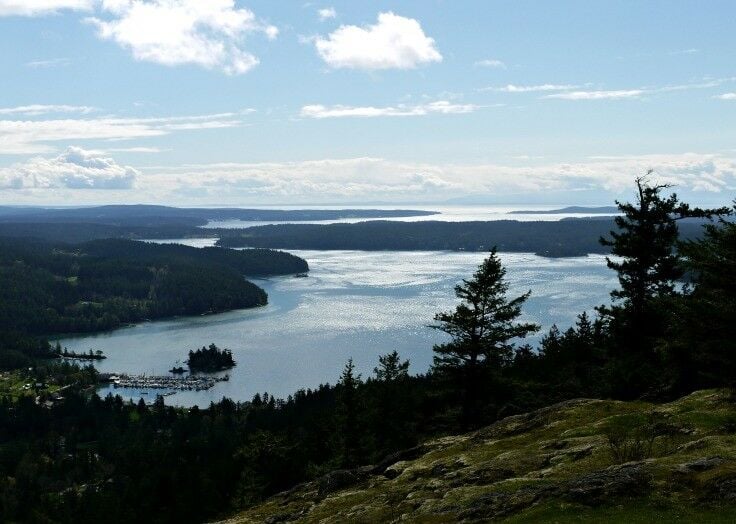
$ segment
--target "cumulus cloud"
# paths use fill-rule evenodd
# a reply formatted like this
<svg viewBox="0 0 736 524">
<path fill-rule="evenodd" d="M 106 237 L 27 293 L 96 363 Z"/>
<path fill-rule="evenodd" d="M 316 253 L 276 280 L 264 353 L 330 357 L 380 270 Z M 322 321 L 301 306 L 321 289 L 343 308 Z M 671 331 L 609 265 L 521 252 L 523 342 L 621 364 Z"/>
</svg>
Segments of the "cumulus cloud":
<svg viewBox="0 0 736 524">
<path fill-rule="evenodd" d="M 379 13 L 376 24 L 360 27 L 353 25 L 343 25 L 325 37 L 318 37 L 313 40 L 319 56 L 331 67 L 372 70 L 391 69 L 411 69 L 423 64 L 442 61 L 442 57 L 435 44 L 434 39 L 426 36 L 420 24 L 417 20 L 400 16 L 390 12 Z"/>
<path fill-rule="evenodd" d="M 736 92 L 730 92 L 728 93 L 724 93 L 716 96 L 716 98 L 723 100 L 736 100 Z"/>
<path fill-rule="evenodd" d="M 58 105 L 53 105 L 34 104 L 30 105 L 4 108 L 0 108 L 0 115 L 12 115 L 35 116 L 53 113 L 76 113 L 87 114 L 95 111 L 96 108 L 88 106 Z"/>
<path fill-rule="evenodd" d="M 88 10 L 92 8 L 96 0 L 0 0 L 0 16 L 36 16 L 49 14 L 64 10 Z"/>
<path fill-rule="evenodd" d="M 495 59 L 484 59 L 475 62 L 475 65 L 479 67 L 496 68 L 505 69 L 506 65 L 503 61 Z"/>
<path fill-rule="evenodd" d="M 470 113 L 481 107 L 473 104 L 457 104 L 442 100 L 418 105 L 406 105 L 402 104 L 395 106 L 378 107 L 370 106 L 355 106 L 335 105 L 331 106 L 317 105 L 309 105 L 303 106 L 300 113 L 302 117 L 319 119 L 330 118 L 355 117 L 376 117 L 399 116 L 423 116 L 431 114 L 457 114 Z"/>
<path fill-rule="evenodd" d="M 318 15 L 320 19 L 320 20 L 324 21 L 325 20 L 336 18 L 337 14 L 335 9 L 332 7 L 328 7 L 330 8 L 323 8 L 318 10 Z"/>
<path fill-rule="evenodd" d="M 240 113 L 221 113 L 219 114 L 155 118 L 118 118 L 112 117 L 76 119 L 28 120 L 0 120 L 0 154 L 25 154 L 46 153 L 55 149 L 47 143 L 72 140 L 125 140 L 161 136 L 177 131 L 233 127 L 241 125 Z"/>
<path fill-rule="evenodd" d="M 247 35 L 260 32 L 272 40 L 278 33 L 277 27 L 260 22 L 253 12 L 244 8 L 237 8 L 233 0 L 103 0 L 102 9 L 110 15 L 105 19 L 94 17 L 86 19 L 98 28 L 98 33 L 101 38 L 114 41 L 125 48 L 130 49 L 136 59 L 171 66 L 192 64 L 211 69 L 217 69 L 232 75 L 245 73 L 260 63 L 257 57 L 244 49 L 244 40 Z"/>
<path fill-rule="evenodd" d="M 54 158 L 34 158 L 26 162 L 0 169 L 0 189 L 28 190 L 51 189 L 62 188 L 76 190 L 85 189 L 128 190 L 134 187 L 140 172 L 129 166 L 121 166 L 112 159 L 102 156 L 98 153 L 70 146 L 65 152 Z"/>
</svg>

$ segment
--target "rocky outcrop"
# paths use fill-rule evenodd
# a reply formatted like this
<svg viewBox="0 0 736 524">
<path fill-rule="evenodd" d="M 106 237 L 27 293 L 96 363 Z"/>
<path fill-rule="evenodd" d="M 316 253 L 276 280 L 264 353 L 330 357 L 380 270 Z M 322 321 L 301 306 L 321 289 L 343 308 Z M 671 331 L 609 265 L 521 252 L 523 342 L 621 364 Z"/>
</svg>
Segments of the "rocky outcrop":
<svg viewBox="0 0 736 524">
<path fill-rule="evenodd" d="M 674 403 L 659 405 L 581 399 L 564 402 L 525 414 L 512 416 L 473 433 L 431 440 L 420 446 L 390 455 L 376 465 L 333 472 L 274 497 L 230 520 L 228 524 L 273 522 L 338 523 L 367 522 L 493 522 L 511 518 L 525 522 L 547 522 L 557 520 L 619 521 L 618 512 L 651 510 L 652 519 L 682 521 L 682 516 L 712 513 L 716 521 L 736 520 L 736 436 L 725 421 L 736 419 L 736 409 L 724 392 L 708 391 L 693 394 Z M 636 439 L 648 434 L 644 459 L 617 464 L 609 429 L 618 427 L 616 446 L 642 447 Z"/>
</svg>

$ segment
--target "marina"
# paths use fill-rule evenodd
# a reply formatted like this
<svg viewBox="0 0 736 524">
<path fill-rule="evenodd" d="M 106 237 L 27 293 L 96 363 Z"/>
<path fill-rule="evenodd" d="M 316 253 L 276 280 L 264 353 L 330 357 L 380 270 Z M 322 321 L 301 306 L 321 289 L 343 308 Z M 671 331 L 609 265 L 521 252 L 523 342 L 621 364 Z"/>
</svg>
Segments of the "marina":
<svg viewBox="0 0 736 524">
<path fill-rule="evenodd" d="M 205 391 L 210 389 L 215 386 L 217 382 L 225 382 L 229 380 L 229 375 L 218 377 L 214 377 L 199 375 L 190 375 L 185 377 L 149 375 L 109 374 L 105 374 L 100 376 L 101 381 L 110 383 L 115 388 L 130 388 L 142 390 L 149 389 L 174 390 L 185 391 Z"/>
</svg>

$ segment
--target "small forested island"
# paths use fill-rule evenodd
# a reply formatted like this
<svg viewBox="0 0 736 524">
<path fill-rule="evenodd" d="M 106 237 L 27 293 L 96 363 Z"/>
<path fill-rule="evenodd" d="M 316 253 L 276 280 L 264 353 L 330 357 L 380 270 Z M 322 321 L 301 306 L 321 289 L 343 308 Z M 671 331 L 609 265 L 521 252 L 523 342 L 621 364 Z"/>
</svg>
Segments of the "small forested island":
<svg viewBox="0 0 736 524">
<path fill-rule="evenodd" d="M 219 371 L 232 368 L 236 365 L 231 352 L 229 349 L 221 349 L 213 343 L 207 347 L 203 347 L 194 351 L 189 350 L 187 364 L 190 371 L 209 372 Z"/>
</svg>

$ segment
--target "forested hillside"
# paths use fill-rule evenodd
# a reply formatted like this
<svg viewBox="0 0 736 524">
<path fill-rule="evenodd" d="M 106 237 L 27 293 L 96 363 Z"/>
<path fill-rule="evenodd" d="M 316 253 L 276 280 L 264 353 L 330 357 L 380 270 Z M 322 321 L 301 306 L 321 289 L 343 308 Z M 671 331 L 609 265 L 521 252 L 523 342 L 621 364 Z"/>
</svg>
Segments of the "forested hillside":
<svg viewBox="0 0 736 524">
<path fill-rule="evenodd" d="M 42 335 L 54 333 L 88 332 L 111 329 L 126 323 L 178 315 L 194 315 L 264 305 L 267 301 L 266 292 L 245 279 L 245 275 L 258 276 L 306 272 L 309 267 L 304 260 L 287 253 L 268 250 L 250 250 L 236 251 L 217 248 L 199 249 L 178 245 L 162 245 L 122 240 L 102 240 L 78 245 L 52 244 L 34 240 L 6 239 L 0 241 L 0 332 L 22 335 Z"/>
</svg>

